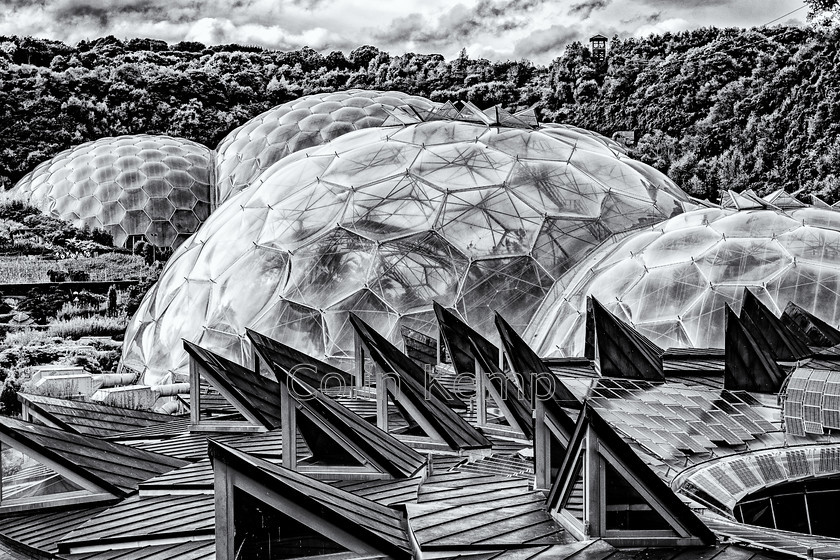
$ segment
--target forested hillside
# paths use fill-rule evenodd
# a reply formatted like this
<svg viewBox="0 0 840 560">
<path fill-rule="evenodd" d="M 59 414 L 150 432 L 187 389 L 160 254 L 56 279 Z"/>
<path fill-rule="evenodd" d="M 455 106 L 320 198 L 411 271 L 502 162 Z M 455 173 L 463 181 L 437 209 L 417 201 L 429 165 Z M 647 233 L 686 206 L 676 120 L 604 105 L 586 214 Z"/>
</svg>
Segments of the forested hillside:
<svg viewBox="0 0 840 560">
<path fill-rule="evenodd" d="M 439 55 L 392 55 L 366 45 L 346 55 L 336 51 L 325 56 L 310 49 L 282 52 L 232 45 L 208 47 L 197 43 L 168 44 L 144 39 L 120 41 L 111 37 L 69 46 L 56 41 L 0 36 L 0 184 L 7 188 L 42 160 L 74 144 L 104 136 L 145 132 L 182 136 L 213 147 L 229 130 L 269 107 L 306 94 L 347 88 L 396 89 L 440 100 L 468 99 L 483 107 L 497 103 L 514 110 L 536 105 L 544 121 L 566 122 L 609 135 L 618 130 L 636 130 L 640 137 L 635 155 L 664 171 L 694 195 L 716 199 L 721 189 L 753 188 L 761 194 L 779 188 L 817 193 L 832 203 L 840 198 L 840 29 L 776 27 L 747 30 L 714 28 L 611 42 L 606 64 L 596 64 L 585 45 L 573 44 L 545 68 L 526 61 L 498 62 L 461 56 L 448 62 Z"/>
</svg>

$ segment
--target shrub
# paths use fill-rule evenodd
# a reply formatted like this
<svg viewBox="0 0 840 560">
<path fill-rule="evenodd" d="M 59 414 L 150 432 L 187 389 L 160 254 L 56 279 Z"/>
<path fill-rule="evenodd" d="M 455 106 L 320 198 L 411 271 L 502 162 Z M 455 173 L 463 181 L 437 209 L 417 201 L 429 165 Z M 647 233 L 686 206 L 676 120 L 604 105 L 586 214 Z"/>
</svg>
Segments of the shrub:
<svg viewBox="0 0 840 560">
<path fill-rule="evenodd" d="M 150 290 L 157 280 L 157 276 L 153 275 L 142 280 L 136 285 L 129 287 L 126 297 L 123 304 L 123 309 L 126 315 L 130 317 L 136 312 L 145 294 Z"/>
<path fill-rule="evenodd" d="M 50 282 L 62 282 L 66 281 L 67 277 L 67 272 L 63 270 L 51 270 L 46 271 Z"/>
<path fill-rule="evenodd" d="M 37 323 L 44 324 L 50 319 L 54 317 L 68 299 L 68 293 L 60 291 L 45 290 L 34 288 L 28 292 L 26 299 L 18 305 L 17 310 L 28 313 Z"/>
<path fill-rule="evenodd" d="M 91 235 L 92 241 L 98 244 L 105 246 L 112 247 L 113 245 L 113 236 L 108 232 L 103 229 L 99 228 L 92 229 Z"/>
<path fill-rule="evenodd" d="M 97 303 L 92 304 L 88 302 L 78 302 L 74 301 L 65 303 L 56 315 L 56 319 L 60 321 L 71 319 L 75 317 L 90 317 L 100 313 L 100 305 Z"/>
<path fill-rule="evenodd" d="M 114 316 L 117 314 L 117 291 L 115 286 L 111 285 L 108 290 L 107 295 L 107 311 L 109 315 Z"/>
<path fill-rule="evenodd" d="M 28 376 L 25 371 L 18 369 L 9 369 L 0 374 L 2 377 L 5 373 L 0 394 L 0 414 L 11 416 L 18 416 L 21 412 L 21 404 L 17 398 L 17 394 L 20 390 L 23 382 Z"/>
<path fill-rule="evenodd" d="M 23 329 L 7 333 L 3 341 L 3 347 L 19 347 L 37 344 L 43 344 L 48 342 L 49 338 L 44 331 L 33 329 Z"/>
<path fill-rule="evenodd" d="M 103 369 L 97 357 L 92 352 L 84 352 L 75 355 L 70 358 L 70 365 L 83 367 L 88 372 L 96 374 L 102 373 Z"/>
<path fill-rule="evenodd" d="M 78 269 L 76 270 L 72 270 L 68 271 L 69 280 L 74 282 L 89 281 L 90 279 L 90 275 L 87 271 Z"/>
<path fill-rule="evenodd" d="M 52 323 L 47 330 L 48 336 L 56 336 L 65 339 L 71 339 L 76 340 L 83 336 L 113 336 L 123 334 L 126 327 L 126 316 L 114 317 L 93 316 L 88 318 L 77 317 Z"/>
<path fill-rule="evenodd" d="M 27 216 L 40 214 L 40 211 L 35 207 L 28 205 L 21 201 L 15 200 L 0 202 L 0 218 L 19 222 L 23 222 Z"/>
<path fill-rule="evenodd" d="M 34 366 L 52 363 L 61 357 L 55 345 L 43 345 L 41 346 L 26 346 L 19 349 L 16 366 L 21 367 Z"/>
</svg>

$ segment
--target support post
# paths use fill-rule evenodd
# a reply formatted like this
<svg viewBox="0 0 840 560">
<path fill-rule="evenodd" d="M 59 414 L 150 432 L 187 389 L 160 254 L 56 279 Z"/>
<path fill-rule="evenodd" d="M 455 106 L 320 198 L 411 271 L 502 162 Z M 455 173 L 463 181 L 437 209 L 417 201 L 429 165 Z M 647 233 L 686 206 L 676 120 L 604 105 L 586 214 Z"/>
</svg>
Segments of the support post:
<svg viewBox="0 0 840 560">
<path fill-rule="evenodd" d="M 387 382 L 381 368 L 376 368 L 376 393 L 377 415 L 377 427 L 386 432 L 388 432 L 388 393 Z"/>
<path fill-rule="evenodd" d="M 199 367 L 195 359 L 191 357 L 189 363 L 190 389 L 190 420 L 192 425 L 195 426 L 199 424 L 200 418 L 200 378 Z"/>
<path fill-rule="evenodd" d="M 291 469 L 295 469 L 297 461 L 296 454 L 297 448 L 296 411 L 296 405 L 289 392 L 288 382 L 285 381 L 280 383 L 280 394 L 281 400 L 282 422 L 281 428 L 282 434 L 282 463 L 285 468 Z"/>
<path fill-rule="evenodd" d="M 235 560 L 234 523 L 234 496 L 233 485 L 227 465 L 217 459 L 214 463 L 214 488 L 216 541 L 216 560 Z"/>
<path fill-rule="evenodd" d="M 354 345 L 355 367 L 355 388 L 360 389 L 365 385 L 365 367 L 366 355 L 365 350 L 358 333 L 354 333 Z"/>
<path fill-rule="evenodd" d="M 605 474 L 598 451 L 597 439 L 591 427 L 587 427 L 584 446 L 585 450 L 584 467 L 585 492 L 584 503 L 584 531 L 587 537 L 595 538 L 603 536 L 605 532 L 605 509 L 603 491 L 605 483 Z"/>
<path fill-rule="evenodd" d="M 474 370 L 476 393 L 477 423 L 480 426 L 485 426 L 487 423 L 486 404 L 486 377 L 477 359 L 474 362 Z"/>
<path fill-rule="evenodd" d="M 550 433 L 545 421 L 545 409 L 541 400 L 538 400 L 534 411 L 535 419 L 534 439 L 535 461 L 535 488 L 546 490 L 552 487 L 550 478 L 551 468 L 551 448 Z"/>
</svg>

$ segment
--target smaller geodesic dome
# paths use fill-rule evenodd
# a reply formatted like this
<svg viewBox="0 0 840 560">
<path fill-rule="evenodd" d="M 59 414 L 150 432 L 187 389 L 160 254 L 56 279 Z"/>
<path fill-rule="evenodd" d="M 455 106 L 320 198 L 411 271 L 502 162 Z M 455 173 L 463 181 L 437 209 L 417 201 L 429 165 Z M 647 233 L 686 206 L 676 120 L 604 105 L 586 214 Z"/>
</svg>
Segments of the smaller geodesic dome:
<svg viewBox="0 0 840 560">
<path fill-rule="evenodd" d="M 553 288 L 526 329 L 525 340 L 542 356 L 583 356 L 587 296 L 592 295 L 612 312 L 662 347 L 723 347 L 725 304 L 739 312 L 744 288 L 748 287 L 779 315 L 788 302 L 793 302 L 833 325 L 840 323 L 840 212 L 829 208 L 809 207 L 785 196 L 787 207 L 753 204 L 746 208 L 707 208 L 694 210 L 604 244 Z"/>
<path fill-rule="evenodd" d="M 388 119 L 390 111 L 402 106 L 409 106 L 424 110 L 432 109 L 436 104 L 427 99 L 395 91 L 383 91 L 352 89 L 346 91 L 308 95 L 275 107 L 251 119 L 225 136 L 217 146 L 216 155 L 217 199 L 219 205 L 249 185 L 264 171 L 283 157 L 303 149 L 322 144 L 354 130 L 381 126 Z"/>
<path fill-rule="evenodd" d="M 132 246 L 141 239 L 160 247 L 174 247 L 195 231 L 210 213 L 213 193 L 213 155 L 207 147 L 185 139 L 154 135 L 127 135 L 88 142 L 62 152 L 42 163 L 20 180 L 7 195 L 34 205 L 45 213 L 64 219 L 79 227 L 101 228 L 111 234 L 116 246 Z"/>
<path fill-rule="evenodd" d="M 186 370 L 187 360 L 180 339 L 196 342 L 243 364 L 251 359 L 244 328 L 257 330 L 311 355 L 328 360 L 342 360 L 353 355 L 353 336 L 348 314 L 353 313 L 398 344 L 402 326 L 432 335 L 435 328 L 433 301 L 454 309 L 484 336 L 494 337 L 493 312 L 499 310 L 514 327 L 523 329 L 549 289 L 567 269 L 612 234 L 663 220 L 692 206 L 687 196 L 663 175 L 634 162 L 593 135 L 562 126 L 545 132 L 526 118 L 472 109 L 465 114 L 449 106 L 430 113 L 425 120 L 403 113 L 404 124 L 353 131 L 322 145 L 286 156 L 212 214 L 199 231 L 172 255 L 158 282 L 146 296 L 126 332 L 121 365 L 140 371 L 149 385 Z"/>
</svg>

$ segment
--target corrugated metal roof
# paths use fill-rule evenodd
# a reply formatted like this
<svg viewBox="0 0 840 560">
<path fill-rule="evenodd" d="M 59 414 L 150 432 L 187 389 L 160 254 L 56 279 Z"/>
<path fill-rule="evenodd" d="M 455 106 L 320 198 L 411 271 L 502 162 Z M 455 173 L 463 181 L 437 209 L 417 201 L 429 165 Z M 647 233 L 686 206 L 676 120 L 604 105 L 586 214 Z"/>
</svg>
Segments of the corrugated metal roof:
<svg viewBox="0 0 840 560">
<path fill-rule="evenodd" d="M 19 552 L 12 549 L 5 544 L 0 539 L 0 560 L 31 560 L 29 553 L 25 555 Z"/>
<path fill-rule="evenodd" d="M 24 452 L 28 448 L 47 457 L 96 485 L 116 495 L 125 495 L 135 490 L 140 482 L 162 473 L 186 465 L 183 461 L 171 457 L 105 441 L 93 437 L 72 434 L 59 430 L 7 418 L 0 418 L 0 430 L 4 435 L 14 439 Z"/>
<path fill-rule="evenodd" d="M 340 433 L 364 455 L 391 475 L 398 477 L 411 476 L 424 465 L 425 459 L 415 451 L 389 434 L 384 432 L 309 385 L 304 379 L 300 379 L 299 391 L 309 391 L 307 398 L 297 398 L 296 392 L 289 392 L 304 413 L 313 415 Z M 280 384 L 194 345 L 186 343 L 187 351 L 205 367 L 205 374 L 214 382 L 223 386 L 241 408 L 257 418 L 261 418 L 265 427 L 279 426 L 281 422 Z M 265 359 L 277 378 L 286 381 L 290 375 L 287 370 L 272 357 L 284 346 L 252 332 L 253 345 Z"/>
<path fill-rule="evenodd" d="M 66 560 L 211 560 L 215 559 L 215 539 L 210 539 L 171 544 L 146 546 L 134 548 L 130 548 L 75 554 L 62 554 L 57 557 Z"/>
<path fill-rule="evenodd" d="M 366 498 L 387 506 L 406 503 L 413 503 L 417 501 L 417 496 L 421 478 L 415 477 L 411 478 L 382 481 L 341 481 L 333 483 L 334 486 L 358 496 Z"/>
<path fill-rule="evenodd" d="M 63 538 L 58 546 L 60 553 L 71 553 L 74 548 L 94 544 L 101 545 L 145 541 L 155 545 L 154 540 L 173 537 L 183 539 L 197 535 L 212 535 L 215 531 L 215 508 L 213 495 L 184 495 L 141 497 L 136 495 L 125 499 L 120 503 L 89 519 Z"/>
<path fill-rule="evenodd" d="M 397 477 L 411 476 L 425 465 L 425 458 L 413 449 L 386 432 L 363 419 L 338 403 L 313 389 L 309 399 L 299 399 L 300 407 L 317 416 L 357 446 L 362 453 L 380 465 L 391 475 Z"/>
<path fill-rule="evenodd" d="M 182 417 L 168 422 L 137 429 L 127 431 L 115 434 L 107 438 L 111 440 L 119 441 L 154 439 L 163 439 L 177 436 L 188 432 L 191 421 L 189 417 Z"/>
<path fill-rule="evenodd" d="M 593 296 L 588 296 L 587 301 L 591 300 L 591 308 L 594 320 L 601 375 L 611 377 L 621 378 L 644 379 L 651 381 L 660 381 L 665 379 L 662 369 L 662 358 L 663 350 L 648 339 L 634 328 L 614 315 Z"/>
<path fill-rule="evenodd" d="M 492 450 L 494 454 L 512 455 L 524 449 L 532 447 L 530 442 L 524 442 L 520 440 L 513 440 L 496 436 L 490 433 L 487 437 L 492 443 Z"/>
<path fill-rule="evenodd" d="M 545 494 L 529 490 L 529 481 L 496 476 L 484 476 L 467 473 L 449 473 L 428 477 L 420 486 L 417 504 L 408 504 L 409 527 L 423 550 L 441 550 L 470 548 L 474 550 L 501 548 L 524 548 L 539 545 L 547 546 L 566 543 L 569 539 L 560 525 L 550 516 L 545 507 Z"/>
<path fill-rule="evenodd" d="M 290 391 L 290 395 L 302 410 L 317 417 L 320 421 L 331 427 L 341 434 L 362 453 L 394 477 L 404 477 L 414 475 L 425 463 L 425 458 L 407 445 L 362 418 L 332 399 L 324 395 L 301 380 L 297 391 Z M 287 382 L 289 373 L 274 362 L 269 363 L 277 378 Z M 254 345 L 262 355 L 269 354 L 271 349 L 262 347 L 262 340 L 254 340 Z"/>
<path fill-rule="evenodd" d="M 350 321 L 362 341 L 371 353 L 374 360 L 384 359 L 386 371 L 391 371 L 411 380 L 417 385 L 425 387 L 427 391 L 441 402 L 454 409 L 462 409 L 466 408 L 465 404 L 454 395 L 433 377 L 428 376 L 423 368 L 401 352 L 392 344 L 358 317 L 350 312 Z"/>
<path fill-rule="evenodd" d="M 125 444 L 135 448 L 141 449 L 189 461 L 198 461 L 207 456 L 207 439 L 208 437 L 206 433 L 185 433 L 174 437 L 160 440 L 148 440 L 126 441 Z"/>
<path fill-rule="evenodd" d="M 340 381 L 341 386 L 348 387 L 355 383 L 352 375 L 338 368 L 310 356 L 280 342 L 250 329 L 246 329 L 246 334 L 259 349 L 260 355 L 267 361 L 285 371 L 289 371 L 294 368 L 296 377 L 320 390 L 324 390 Z"/>
<path fill-rule="evenodd" d="M 537 546 L 524 548 L 501 550 L 494 550 L 482 553 L 471 551 L 461 554 L 455 553 L 451 556 L 441 557 L 436 560 L 556 560 L 602 560 L 615 553 L 616 549 L 602 540 L 592 540 L 594 541 L 574 542 L 566 544 Z M 658 557 L 646 559 L 649 560 L 665 560 Z M 630 560 L 631 556 L 625 560 Z"/>
<path fill-rule="evenodd" d="M 451 556 L 437 557 L 436 560 L 774 560 L 789 559 L 791 556 L 781 556 L 771 552 L 751 550 L 743 547 L 732 545 L 721 545 L 713 547 L 670 548 L 664 547 L 650 548 L 646 547 L 617 549 L 602 540 L 595 540 L 543 547 L 534 547 L 527 549 L 497 550 L 477 554 L 473 551 L 468 551 L 461 554 L 455 553 Z"/>
<path fill-rule="evenodd" d="M 730 521 L 712 514 L 703 516 L 703 520 L 715 533 L 729 538 L 733 541 L 792 555 L 802 558 L 806 557 L 809 549 L 813 550 L 814 558 L 829 560 L 835 560 L 840 558 L 840 539 L 773 529 Z"/>
<path fill-rule="evenodd" d="M 407 505 L 409 525 L 422 550 L 442 550 L 469 547 L 475 550 L 498 548 L 523 548 L 535 545 L 565 544 L 569 539 L 564 530 L 545 509 L 545 496 L 540 492 L 519 491 L 512 495 L 485 498 L 477 501 L 473 497 L 463 496 L 449 500 Z"/>
<path fill-rule="evenodd" d="M 146 411 L 125 409 L 94 403 L 48 397 L 20 393 L 18 397 L 25 407 L 29 407 L 36 415 L 44 417 L 45 423 L 72 433 L 102 437 L 112 436 L 122 432 L 159 425 L 173 421 L 177 417 Z"/>
<path fill-rule="evenodd" d="M 145 496 L 153 493 L 157 494 L 162 493 L 196 493 L 212 491 L 214 486 L 214 473 L 209 458 L 168 472 L 148 480 L 139 485 L 140 495 Z"/>
<path fill-rule="evenodd" d="M 278 430 L 259 433 L 210 434 L 205 432 L 186 433 L 179 436 L 158 441 L 127 441 L 126 445 L 190 461 L 199 461 L 207 457 L 207 441 L 209 437 L 231 445 L 246 452 L 265 458 L 275 458 L 280 459 L 282 455 L 282 433 Z M 305 445 L 301 443 L 298 447 L 299 452 L 307 453 Z"/>
<path fill-rule="evenodd" d="M 591 376 L 596 374 L 590 360 L 584 359 L 564 360 L 573 366 L 572 370 L 559 372 L 555 371 L 555 366 L 551 366 L 536 355 L 513 328 L 506 322 L 502 316 L 495 313 L 495 323 L 513 373 L 518 376 L 518 380 L 524 391 L 525 396 L 530 399 L 537 395 L 551 395 L 568 406 L 578 406 L 578 398 L 561 383 L 556 385 L 552 380 L 544 378 L 552 373 L 556 374 Z"/>
<path fill-rule="evenodd" d="M 681 349 L 667 349 L 663 355 L 663 370 L 666 378 L 685 377 L 695 378 L 700 377 L 714 379 L 717 383 L 718 387 L 722 389 L 722 384 L 724 369 L 724 351 L 720 349 L 699 349 L 693 348 Z"/>
<path fill-rule="evenodd" d="M 79 526 L 108 508 L 99 506 L 99 507 L 36 513 L 30 512 L 0 517 L 0 538 L 7 541 L 46 553 L 53 553 L 57 551 L 57 542 Z"/>
<path fill-rule="evenodd" d="M 466 461 L 456 467 L 458 471 L 490 475 L 494 475 L 523 478 L 530 481 L 534 476 L 534 467 L 532 458 L 527 459 L 516 455 L 495 454 L 488 457 L 484 457 L 474 461 Z"/>
</svg>

